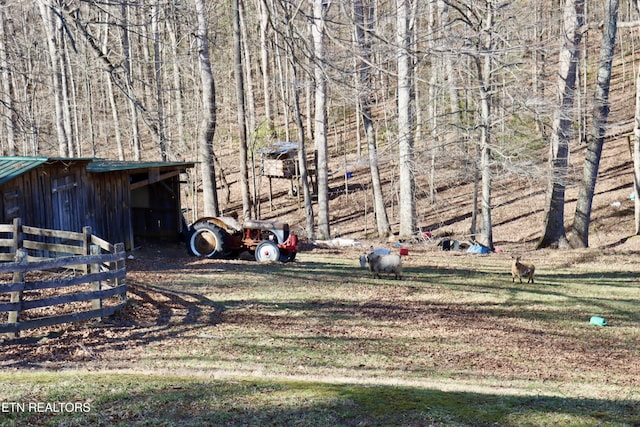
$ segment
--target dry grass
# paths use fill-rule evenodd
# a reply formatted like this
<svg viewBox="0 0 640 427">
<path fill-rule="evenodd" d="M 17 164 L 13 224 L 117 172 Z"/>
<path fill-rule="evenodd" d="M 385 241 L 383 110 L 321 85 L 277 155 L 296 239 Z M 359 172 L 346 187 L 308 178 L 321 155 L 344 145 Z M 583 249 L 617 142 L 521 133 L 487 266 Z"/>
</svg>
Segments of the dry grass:
<svg viewBox="0 0 640 427">
<path fill-rule="evenodd" d="M 410 246 L 405 262 L 406 280 L 374 279 L 357 265 L 358 249 L 316 249 L 301 253 L 297 262 L 289 264 L 259 264 L 254 262 L 201 260 L 176 254 L 153 253 L 129 262 L 130 304 L 121 316 L 101 325 L 72 325 L 56 330 L 35 332 L 16 342 L 2 342 L 3 368 L 20 372 L 29 369 L 88 371 L 150 375 L 160 397 L 171 384 L 190 393 L 175 392 L 178 403 L 213 381 L 223 388 L 248 381 L 250 391 L 237 391 L 254 417 L 275 410 L 262 397 L 273 396 L 273 405 L 314 408 L 306 426 L 339 413 L 338 424 L 350 425 L 367 412 L 366 425 L 479 424 L 597 424 L 598 415 L 606 422 L 640 423 L 631 407 L 640 403 L 638 284 L 639 265 L 631 260 L 638 254 L 600 250 L 523 252 L 521 247 L 513 247 L 538 266 L 535 285 L 511 283 L 509 253 L 481 256 L 443 252 L 428 244 Z M 371 401 L 387 394 L 403 404 L 386 419 L 383 401 Z M 591 315 L 605 316 L 611 325 L 603 328 L 588 324 Z M 127 404 L 102 386 L 101 399 Z M 200 416 L 218 404 L 204 398 Z M 137 378 L 130 385 L 138 394 L 145 380 Z M 95 412 L 106 411 L 109 405 L 95 403 Z M 468 400 L 474 409 L 468 414 L 461 403 Z M 196 414 L 192 425 L 207 425 Z M 585 410 L 580 402 L 591 402 L 592 410 Z M 145 392 L 155 406 L 155 392 Z"/>
</svg>

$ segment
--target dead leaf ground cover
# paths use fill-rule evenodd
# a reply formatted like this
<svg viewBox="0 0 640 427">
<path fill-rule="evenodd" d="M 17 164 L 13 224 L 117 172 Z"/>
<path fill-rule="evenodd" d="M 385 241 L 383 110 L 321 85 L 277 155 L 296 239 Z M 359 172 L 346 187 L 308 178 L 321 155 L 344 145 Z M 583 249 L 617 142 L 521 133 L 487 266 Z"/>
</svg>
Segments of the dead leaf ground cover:
<svg viewBox="0 0 640 427">
<path fill-rule="evenodd" d="M 589 410 L 575 420 L 582 402 L 590 401 L 606 422 L 639 423 L 636 407 L 640 402 L 639 282 L 635 253 L 600 249 L 568 252 L 528 251 L 525 257 L 539 266 L 535 285 L 511 283 L 508 254 L 481 256 L 441 252 L 433 244 L 410 245 L 403 280 L 375 280 L 356 262 L 361 248 L 322 249 L 309 247 L 293 264 L 260 264 L 256 262 L 203 260 L 186 256 L 181 247 L 152 248 L 128 262 L 129 303 L 124 311 L 104 322 L 69 325 L 23 333 L 20 339 L 1 342 L 1 367 L 17 376 L 27 371 L 149 375 L 160 397 L 181 383 L 161 378 L 186 377 L 188 393 L 170 392 L 179 403 L 211 381 L 222 381 L 214 386 L 248 380 L 260 385 L 242 398 L 263 400 L 264 387 L 283 387 L 296 405 L 322 406 L 317 387 L 381 387 L 397 400 L 398 387 L 408 387 L 413 406 L 386 420 L 384 414 L 362 418 L 363 401 L 346 399 L 348 405 L 360 405 L 351 415 L 371 425 L 456 424 L 492 423 L 542 425 L 564 419 L 592 423 L 595 418 Z M 478 404 L 478 412 L 466 413 L 463 408 L 436 403 L 440 399 L 473 398 L 465 393 L 486 397 L 513 396 L 514 404 Z M 201 408 L 174 425 L 209 425 L 202 419 L 215 405 L 205 398 Z M 603 328 L 588 324 L 591 315 L 605 316 L 611 325 Z M 306 403 L 299 401 L 301 392 L 295 382 L 316 390 Z M 254 416 L 270 412 L 260 404 L 250 409 Z M 105 402 L 115 398 L 107 386 L 100 395 Z M 330 411 L 348 415 L 342 401 Z M 95 402 L 94 416 L 110 405 Z M 569 405 L 564 409 L 544 409 L 545 405 Z M 542 398 L 540 408 L 527 399 Z M 548 414 L 536 421 L 538 409 Z M 136 385 L 130 393 L 154 393 L 141 391 Z M 411 413 L 406 424 L 398 420 Z M 339 424 L 350 425 L 347 415 Z M 144 410 L 129 408 L 132 415 Z M 519 412 L 523 418 L 508 418 Z"/>
</svg>

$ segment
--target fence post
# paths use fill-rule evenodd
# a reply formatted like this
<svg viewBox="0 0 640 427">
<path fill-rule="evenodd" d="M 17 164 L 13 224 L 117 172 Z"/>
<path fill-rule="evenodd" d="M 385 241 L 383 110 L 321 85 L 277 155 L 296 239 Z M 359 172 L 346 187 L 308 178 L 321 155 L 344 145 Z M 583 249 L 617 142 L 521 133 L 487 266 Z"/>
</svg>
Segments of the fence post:
<svg viewBox="0 0 640 427">
<path fill-rule="evenodd" d="M 92 300 L 92 310 L 102 310 L 102 298 L 100 297 Z M 90 273 L 96 273 L 96 274 L 100 272 L 100 263 L 93 263 L 88 266 Z M 100 255 L 101 253 L 100 247 L 96 245 L 90 245 L 90 255 Z M 102 291 L 102 282 L 98 280 L 91 285 L 92 291 Z M 102 320 L 101 315 L 98 319 Z"/>
<path fill-rule="evenodd" d="M 13 223 L 13 251 L 17 253 L 18 249 L 21 249 L 22 247 L 23 238 L 21 224 L 21 218 L 14 218 Z"/>
<path fill-rule="evenodd" d="M 13 284 L 21 284 L 19 291 L 10 292 L 10 303 L 20 303 L 22 300 L 25 278 L 25 272 L 21 271 L 13 272 L 13 278 L 12 280 Z M 26 265 L 28 261 L 26 250 L 20 248 L 16 250 L 15 262 L 21 265 Z M 20 316 L 20 309 L 8 312 L 8 324 L 18 324 Z M 17 329 L 16 332 L 8 333 L 8 335 L 14 338 L 18 337 L 19 332 Z"/>
<path fill-rule="evenodd" d="M 113 262 L 110 268 L 115 271 L 121 269 L 119 268 L 125 267 L 125 259 Z M 114 245 L 114 253 L 124 253 L 125 249 L 124 243 L 118 243 Z M 116 278 L 114 284 L 115 288 L 122 284 L 126 283 L 124 278 L 122 279 Z M 127 300 L 126 291 L 122 294 L 119 295 L 123 301 Z"/>
<path fill-rule="evenodd" d="M 83 255 L 90 255 L 91 245 L 92 229 L 90 226 L 86 226 L 82 228 L 83 234 L 83 240 L 82 244 L 83 248 Z M 85 270 L 84 273 L 87 274 L 89 273 L 89 266 L 85 266 Z"/>
<path fill-rule="evenodd" d="M 82 228 L 83 234 L 83 251 L 84 255 L 88 255 L 90 254 L 90 250 L 92 234 L 92 229 L 90 226 L 86 226 Z"/>
</svg>

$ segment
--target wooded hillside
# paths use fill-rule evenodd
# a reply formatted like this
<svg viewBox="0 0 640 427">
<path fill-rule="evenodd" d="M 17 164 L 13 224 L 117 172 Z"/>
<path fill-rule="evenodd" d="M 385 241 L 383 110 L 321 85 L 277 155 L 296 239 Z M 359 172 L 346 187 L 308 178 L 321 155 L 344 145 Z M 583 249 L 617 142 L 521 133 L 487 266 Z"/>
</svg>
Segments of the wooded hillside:
<svg viewBox="0 0 640 427">
<path fill-rule="evenodd" d="M 307 237 L 385 237 L 390 231 L 403 237 L 424 230 L 479 240 L 488 246 L 512 242 L 533 244 L 542 235 L 549 153 L 560 96 L 558 89 L 560 54 L 567 35 L 567 2 L 578 14 L 580 40 L 571 111 L 565 218 L 570 227 L 586 146 L 592 136 L 593 104 L 607 10 L 604 2 L 591 0 L 515 1 L 490 0 L 300 1 L 264 0 L 200 1 L 148 0 L 137 2 L 78 0 L 21 0 L 0 3 L 0 136 L 2 154 L 141 160 L 199 160 L 206 166 L 189 175 L 186 196 L 189 221 L 201 216 L 207 205 L 216 203 L 215 213 L 240 213 L 245 217 L 282 218 Z M 593 245 L 611 245 L 634 233 L 633 206 L 633 140 L 639 28 L 626 24 L 640 19 L 633 0 L 620 1 L 606 136 L 599 182 L 594 200 Z M 269 203 L 269 182 L 261 176 L 259 150 L 276 141 L 296 141 L 309 161 L 317 157 L 308 174 L 320 184 L 314 195 L 284 180 L 273 180 L 274 201 Z M 208 200 L 205 174 L 212 176 L 217 198 Z M 212 81 L 205 79 L 207 60 L 211 67 Z M 611 202 L 621 201 L 621 206 L 609 213 Z M 607 220 L 614 225 L 597 235 Z"/>
</svg>

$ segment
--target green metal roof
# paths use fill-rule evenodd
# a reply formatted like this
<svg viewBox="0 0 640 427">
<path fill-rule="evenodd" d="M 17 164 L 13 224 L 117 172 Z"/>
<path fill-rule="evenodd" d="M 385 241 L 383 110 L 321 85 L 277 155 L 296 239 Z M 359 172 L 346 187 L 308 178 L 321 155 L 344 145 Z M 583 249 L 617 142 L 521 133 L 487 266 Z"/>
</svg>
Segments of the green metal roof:
<svg viewBox="0 0 640 427">
<path fill-rule="evenodd" d="M 154 162 L 136 161 L 120 161 L 114 160 L 94 159 L 87 167 L 88 172 L 97 173 L 116 171 L 128 171 L 141 170 L 153 168 L 174 168 L 178 167 L 183 168 L 189 168 L 194 167 L 195 163 L 193 162 L 164 162 L 158 161 Z"/>
<path fill-rule="evenodd" d="M 0 184 L 3 184 L 25 173 L 30 170 L 39 166 L 47 161 L 48 157 L 26 157 L 4 156 L 0 156 Z"/>
<path fill-rule="evenodd" d="M 87 167 L 87 171 L 97 173 L 103 173 L 113 171 L 128 171 L 141 170 L 153 168 L 189 168 L 194 167 L 195 162 L 147 162 L 121 161 L 97 159 L 85 158 L 67 158 L 47 157 L 33 156 L 35 157 L 23 156 L 0 156 L 0 185 L 5 183 L 45 163 L 64 162 L 83 162 L 88 163 Z"/>
</svg>

